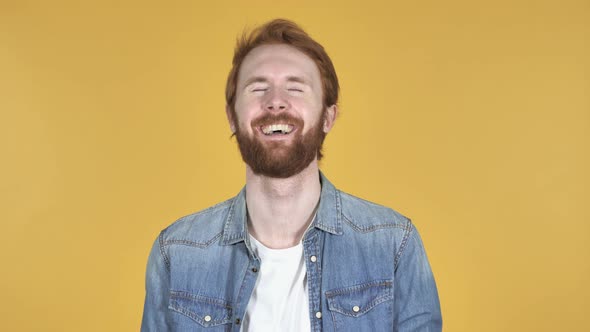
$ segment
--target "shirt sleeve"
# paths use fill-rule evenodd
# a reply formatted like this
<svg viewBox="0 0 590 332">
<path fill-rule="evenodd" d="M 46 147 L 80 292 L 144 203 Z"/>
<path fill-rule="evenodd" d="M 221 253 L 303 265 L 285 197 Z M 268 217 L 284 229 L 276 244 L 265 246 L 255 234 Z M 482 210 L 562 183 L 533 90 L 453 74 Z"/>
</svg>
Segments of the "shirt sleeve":
<svg viewBox="0 0 590 332">
<path fill-rule="evenodd" d="M 148 260 L 145 279 L 145 292 L 146 292 L 142 319 L 141 332 L 163 332 L 170 331 L 168 321 L 169 309 L 168 311 L 169 296 L 170 274 L 169 266 L 165 255 L 163 243 L 163 231 L 153 244 Z"/>
<path fill-rule="evenodd" d="M 442 330 L 442 317 L 437 289 L 433 274 L 420 236 L 414 225 L 410 223 L 410 228 L 399 250 L 396 261 L 394 282 L 395 302 L 394 306 L 395 318 L 394 331 L 400 332 L 411 331 L 438 332 Z"/>
</svg>

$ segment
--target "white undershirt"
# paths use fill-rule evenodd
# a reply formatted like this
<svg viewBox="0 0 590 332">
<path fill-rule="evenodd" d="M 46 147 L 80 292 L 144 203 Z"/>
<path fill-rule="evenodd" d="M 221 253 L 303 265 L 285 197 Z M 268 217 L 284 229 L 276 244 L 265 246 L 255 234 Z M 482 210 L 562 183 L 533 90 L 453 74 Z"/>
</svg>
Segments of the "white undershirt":
<svg viewBox="0 0 590 332">
<path fill-rule="evenodd" d="M 257 254 L 261 261 L 258 278 L 247 306 L 246 311 L 240 331 L 268 331 L 303 332 L 310 331 L 309 304 L 306 271 L 303 254 L 303 246 L 301 242 L 293 247 L 282 249 L 275 249 L 267 248 L 253 237 L 249 235 L 252 250 Z"/>
</svg>

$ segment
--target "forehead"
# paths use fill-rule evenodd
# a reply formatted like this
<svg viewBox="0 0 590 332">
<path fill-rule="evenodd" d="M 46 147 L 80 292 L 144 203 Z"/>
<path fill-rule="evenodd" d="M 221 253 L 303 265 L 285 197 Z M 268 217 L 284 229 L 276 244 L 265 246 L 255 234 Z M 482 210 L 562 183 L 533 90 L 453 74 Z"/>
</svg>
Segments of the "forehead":
<svg viewBox="0 0 590 332">
<path fill-rule="evenodd" d="M 238 78 L 238 85 L 253 76 L 261 76 L 270 79 L 278 79 L 288 77 L 299 77 L 312 83 L 317 83 L 320 79 L 319 71 L 314 61 L 308 56 L 294 47 L 283 44 L 272 44 L 259 46 L 250 51 L 244 60 L 240 68 Z"/>
</svg>

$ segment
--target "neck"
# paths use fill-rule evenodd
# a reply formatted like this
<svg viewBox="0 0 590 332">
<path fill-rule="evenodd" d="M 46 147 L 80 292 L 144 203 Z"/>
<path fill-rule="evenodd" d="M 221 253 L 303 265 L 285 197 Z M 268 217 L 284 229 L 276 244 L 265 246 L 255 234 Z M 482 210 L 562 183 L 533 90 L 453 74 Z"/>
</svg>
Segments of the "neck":
<svg viewBox="0 0 590 332">
<path fill-rule="evenodd" d="M 256 174 L 247 166 L 246 179 L 246 201 L 249 218 L 249 233 L 267 247 L 277 249 L 292 247 L 298 244 L 312 220 L 319 201 L 321 190 L 317 160 L 313 160 L 308 167 L 298 174 L 286 179 L 272 178 Z"/>
</svg>

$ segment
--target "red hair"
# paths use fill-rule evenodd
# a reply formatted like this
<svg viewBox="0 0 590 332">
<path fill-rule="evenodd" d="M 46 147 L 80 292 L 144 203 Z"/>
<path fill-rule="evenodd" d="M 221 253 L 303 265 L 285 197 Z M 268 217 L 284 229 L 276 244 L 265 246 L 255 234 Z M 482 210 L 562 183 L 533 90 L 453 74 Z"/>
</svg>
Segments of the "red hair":
<svg viewBox="0 0 590 332">
<path fill-rule="evenodd" d="M 249 52 L 258 46 L 270 44 L 284 44 L 292 46 L 308 56 L 314 61 L 319 70 L 322 83 L 323 101 L 324 109 L 338 103 L 339 85 L 337 76 L 332 62 L 322 45 L 314 40 L 301 28 L 295 23 L 291 21 L 283 19 L 275 19 L 253 30 L 249 33 L 244 32 L 240 39 L 238 38 L 234 53 L 231 69 L 226 84 L 226 103 L 230 108 L 231 112 L 235 114 L 234 104 L 235 104 L 238 75 L 242 62 Z"/>
</svg>

